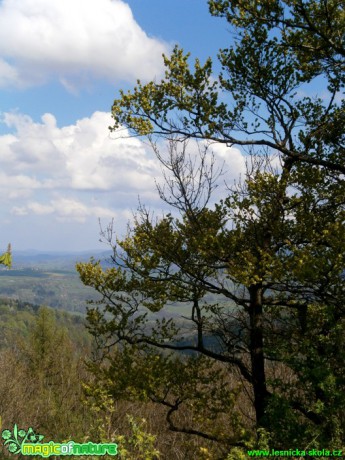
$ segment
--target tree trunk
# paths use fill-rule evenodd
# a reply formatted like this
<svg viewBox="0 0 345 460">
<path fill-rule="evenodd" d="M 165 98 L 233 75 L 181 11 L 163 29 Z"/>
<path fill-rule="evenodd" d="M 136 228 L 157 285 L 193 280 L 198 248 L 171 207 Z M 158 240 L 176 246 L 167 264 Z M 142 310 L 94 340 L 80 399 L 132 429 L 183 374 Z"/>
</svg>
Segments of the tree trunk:
<svg viewBox="0 0 345 460">
<path fill-rule="evenodd" d="M 263 319 L 262 296 L 262 289 L 261 285 L 254 285 L 249 288 L 250 298 L 249 312 L 250 318 L 250 341 L 249 343 L 251 359 L 251 366 L 253 383 L 254 399 L 254 403 L 257 425 L 260 426 L 267 404 L 267 399 L 268 395 L 266 383 L 263 342 Z"/>
</svg>

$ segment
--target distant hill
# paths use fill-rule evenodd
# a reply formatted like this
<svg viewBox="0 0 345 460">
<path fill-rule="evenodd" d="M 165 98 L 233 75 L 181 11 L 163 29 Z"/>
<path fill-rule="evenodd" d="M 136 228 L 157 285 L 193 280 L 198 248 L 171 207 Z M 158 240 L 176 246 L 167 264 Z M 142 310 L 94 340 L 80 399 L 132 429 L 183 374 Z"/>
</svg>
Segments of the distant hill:
<svg viewBox="0 0 345 460">
<path fill-rule="evenodd" d="M 83 285 L 75 268 L 76 262 L 87 262 L 91 257 L 101 260 L 103 267 L 109 266 L 111 251 L 105 251 L 61 252 L 17 251 L 13 250 L 13 264 L 11 270 L 4 266 L 0 266 L 0 296 L 22 302 L 26 302 L 37 305 L 44 305 L 73 312 L 85 313 L 87 300 L 95 300 L 100 297 L 93 289 Z"/>
<path fill-rule="evenodd" d="M 46 305 L 61 310 L 85 314 L 88 300 L 100 300 L 100 294 L 92 288 L 83 285 L 75 268 L 75 263 L 88 261 L 92 257 L 101 261 L 103 267 L 114 266 L 110 261 L 111 251 L 104 251 L 64 252 L 41 252 L 32 250 L 30 251 L 13 251 L 13 268 L 0 267 L 0 296 L 20 302 L 36 305 Z M 189 316 L 191 306 L 183 303 L 172 303 L 158 312 L 149 314 L 150 320 L 166 318 L 178 318 L 182 315 Z M 223 301 L 229 309 L 233 305 L 225 297 Z M 211 303 L 216 301 L 210 293 L 206 299 Z"/>
<path fill-rule="evenodd" d="M 83 262 L 88 261 L 92 256 L 96 259 L 101 259 L 105 264 L 111 255 L 111 251 L 106 251 L 92 250 L 80 252 L 56 252 L 50 251 L 44 252 L 32 250 L 22 251 L 18 251 L 14 250 L 12 255 L 13 261 L 13 269 L 24 268 L 32 268 L 47 269 L 60 270 L 75 271 L 75 264 L 78 262 Z"/>
</svg>

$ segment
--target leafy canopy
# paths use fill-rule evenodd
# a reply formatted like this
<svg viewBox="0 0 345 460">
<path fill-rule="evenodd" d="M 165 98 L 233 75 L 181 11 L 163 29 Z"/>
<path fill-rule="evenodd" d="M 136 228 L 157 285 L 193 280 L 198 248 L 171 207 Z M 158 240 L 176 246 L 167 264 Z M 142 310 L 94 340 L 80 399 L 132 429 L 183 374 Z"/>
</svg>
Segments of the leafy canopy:
<svg viewBox="0 0 345 460">
<path fill-rule="evenodd" d="M 214 455 L 222 455 L 230 449 L 260 444 L 260 432 L 276 448 L 288 449 L 291 443 L 316 447 L 342 444 L 344 420 L 340 409 L 344 403 L 344 354 L 339 345 L 344 332 L 344 172 L 344 102 L 339 95 L 344 85 L 344 8 L 340 1 L 263 0 L 259 1 L 208 1 L 211 14 L 225 18 L 235 34 L 234 43 L 218 52 L 222 71 L 215 76 L 211 58 L 202 65 L 197 59 L 192 69 L 187 55 L 176 46 L 170 57 L 164 56 L 165 76 L 160 82 L 141 83 L 114 101 L 112 130 L 120 137 L 124 127 L 131 135 L 147 136 L 166 173 L 166 187 L 158 187 L 159 196 L 172 208 L 172 213 L 156 219 L 143 205 L 139 208 L 134 223 L 124 238 L 114 238 L 112 224 L 102 234 L 112 246 L 114 267 L 105 270 L 97 260 L 76 266 L 85 285 L 92 286 L 101 294 L 103 309 L 96 305 L 88 311 L 89 327 L 98 343 L 102 363 L 93 368 L 101 383 L 114 398 L 122 397 L 153 401 L 167 408 L 167 423 L 171 430 L 197 436 L 212 444 Z M 238 184 L 228 188 L 213 207 L 210 203 L 218 178 L 211 150 L 214 142 L 239 146 L 248 159 L 246 177 Z M 198 143 L 198 161 L 189 152 L 193 138 Z M 157 147 L 162 139 L 167 141 L 165 153 Z M 318 95 L 315 90 L 320 83 L 324 96 Z"/>
</svg>

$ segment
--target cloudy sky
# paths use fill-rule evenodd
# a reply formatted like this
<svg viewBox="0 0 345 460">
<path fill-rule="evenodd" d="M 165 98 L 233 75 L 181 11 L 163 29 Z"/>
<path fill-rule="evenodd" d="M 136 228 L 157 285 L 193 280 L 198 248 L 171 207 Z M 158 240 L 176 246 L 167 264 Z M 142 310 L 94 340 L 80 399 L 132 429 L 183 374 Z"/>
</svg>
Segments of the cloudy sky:
<svg viewBox="0 0 345 460">
<path fill-rule="evenodd" d="M 176 43 L 202 59 L 215 55 L 219 47 L 225 46 L 230 39 L 226 23 L 209 15 L 206 0 L 0 0 L 0 195 L 1 211 L 0 252 L 11 242 L 14 250 L 36 249 L 41 250 L 78 251 L 104 247 L 99 245 L 98 218 L 106 225 L 113 217 L 118 234 L 123 234 L 128 220 L 138 205 L 138 200 L 159 211 L 161 205 L 155 192 L 154 177 L 159 181 L 160 169 L 150 148 L 138 138 L 117 140 L 107 131 L 111 121 L 109 110 L 120 88 L 131 89 L 138 78 L 147 81 L 162 76 L 162 53 L 168 54 Z M 215 155 L 226 162 L 232 178 L 243 170 L 243 157 L 238 150 L 215 145 Z"/>
</svg>

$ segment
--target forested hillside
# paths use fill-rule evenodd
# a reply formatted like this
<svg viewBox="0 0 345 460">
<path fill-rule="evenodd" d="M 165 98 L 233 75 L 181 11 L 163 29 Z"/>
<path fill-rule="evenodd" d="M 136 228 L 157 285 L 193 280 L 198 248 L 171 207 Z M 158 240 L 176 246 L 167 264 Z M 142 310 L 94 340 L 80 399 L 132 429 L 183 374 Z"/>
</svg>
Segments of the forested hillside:
<svg viewBox="0 0 345 460">
<path fill-rule="evenodd" d="M 95 393 L 91 390 L 95 382 L 91 372 L 95 348 L 90 336 L 85 329 L 84 317 L 53 309 L 7 299 L 0 299 L 0 308 L 1 340 L 0 347 L 0 411 L 2 430 L 7 429 L 12 431 L 15 424 L 21 429 L 27 430 L 32 427 L 35 433 L 44 436 L 44 442 L 70 440 L 77 442 L 118 442 L 120 458 L 129 460 L 158 458 L 158 449 L 166 459 L 184 459 L 189 451 L 192 459 L 194 449 L 204 444 L 189 442 L 182 436 L 170 432 L 164 425 L 164 413 L 156 410 L 153 404 L 142 402 L 137 403 L 112 399 L 103 390 Z M 3 458 L 13 458 L 7 447 L 3 445 L 0 449 Z M 27 458 L 20 455 L 16 458 Z"/>
<path fill-rule="evenodd" d="M 4 297 L 0 297 L 0 336 L 1 338 L 0 347 L 5 349 L 11 347 L 13 343 L 19 340 L 26 340 L 32 331 L 39 314 L 40 306 L 26 302 Z M 81 349 L 90 350 L 91 344 L 91 337 L 88 333 L 85 327 L 85 316 L 80 314 L 71 314 L 66 311 L 49 308 L 49 312 L 54 318 L 56 322 L 57 328 L 64 328 L 68 336 L 72 338 L 75 347 Z"/>
<path fill-rule="evenodd" d="M 66 311 L 77 312 L 85 314 L 86 310 L 86 299 L 97 299 L 98 295 L 82 284 L 76 272 L 75 267 L 76 262 L 89 260 L 92 255 L 102 262 L 103 266 L 107 266 L 110 251 L 99 251 L 92 254 L 88 251 L 79 253 L 65 252 L 18 251 L 14 248 L 12 256 L 12 267 L 10 271 L 4 267 L 0 267 L 0 296 L 37 305 L 46 305 Z"/>
</svg>

